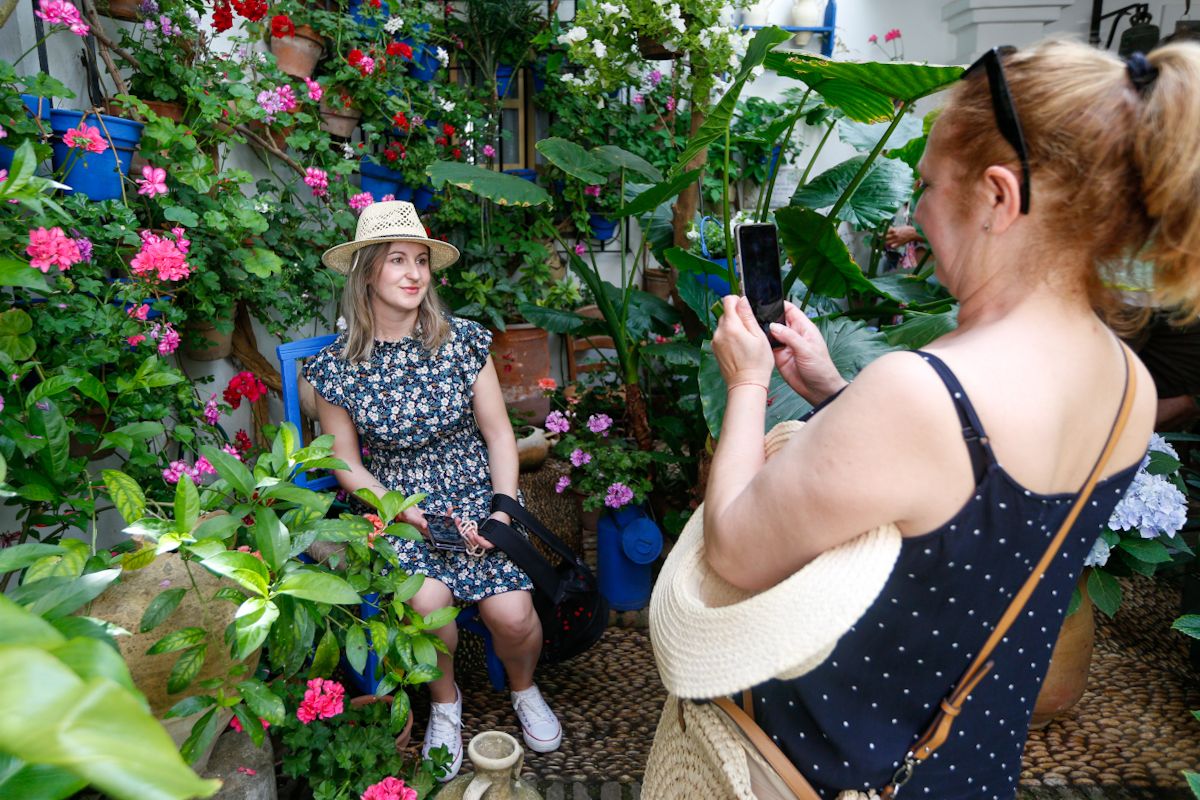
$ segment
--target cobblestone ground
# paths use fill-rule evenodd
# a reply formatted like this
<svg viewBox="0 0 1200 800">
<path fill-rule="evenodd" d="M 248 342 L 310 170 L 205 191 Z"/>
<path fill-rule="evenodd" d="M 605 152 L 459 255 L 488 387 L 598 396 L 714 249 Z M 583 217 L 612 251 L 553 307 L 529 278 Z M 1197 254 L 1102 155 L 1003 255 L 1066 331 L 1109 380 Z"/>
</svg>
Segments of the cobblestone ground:
<svg viewBox="0 0 1200 800">
<path fill-rule="evenodd" d="M 1200 707 L 1200 686 L 1187 658 L 1185 638 L 1169 629 L 1179 607 L 1178 589 L 1162 581 L 1139 580 L 1125 583 L 1125 602 L 1115 620 L 1097 619 L 1098 633 L 1088 692 L 1074 711 L 1030 736 L 1023 763 L 1019 800 L 1190 800 L 1181 772 L 1184 768 L 1200 772 L 1200 724 L 1189 712 Z M 562 749 L 549 755 L 526 754 L 526 777 L 537 782 L 547 800 L 628 800 L 640 797 L 640 782 L 664 693 L 657 676 L 642 614 L 625 614 L 594 649 L 580 659 L 538 671 L 539 684 L 563 721 L 565 735 Z M 481 652 L 467 640 L 460 648 L 460 684 L 464 693 L 465 736 L 490 728 L 520 735 L 506 694 L 489 689 L 482 667 Z M 427 714 L 418 708 L 418 727 Z M 414 741 L 419 743 L 422 730 L 414 731 Z"/>
</svg>

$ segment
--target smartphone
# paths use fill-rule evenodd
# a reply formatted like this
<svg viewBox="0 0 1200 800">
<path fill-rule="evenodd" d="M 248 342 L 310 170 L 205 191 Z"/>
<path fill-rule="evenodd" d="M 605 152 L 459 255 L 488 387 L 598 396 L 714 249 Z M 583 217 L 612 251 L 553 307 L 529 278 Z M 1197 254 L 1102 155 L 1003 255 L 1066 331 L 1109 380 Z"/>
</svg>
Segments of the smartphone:
<svg viewBox="0 0 1200 800">
<path fill-rule="evenodd" d="M 783 347 L 770 333 L 769 327 L 772 322 L 784 323 L 784 300 L 777 231 L 774 223 L 744 223 L 735 226 L 734 233 L 737 250 L 737 261 L 743 294 L 748 300 L 755 317 L 771 344 L 772 348 Z"/>
<path fill-rule="evenodd" d="M 424 517 L 427 523 L 429 535 L 432 546 L 436 549 L 456 551 L 466 551 L 466 544 L 454 519 L 449 516 L 425 513 Z"/>
</svg>

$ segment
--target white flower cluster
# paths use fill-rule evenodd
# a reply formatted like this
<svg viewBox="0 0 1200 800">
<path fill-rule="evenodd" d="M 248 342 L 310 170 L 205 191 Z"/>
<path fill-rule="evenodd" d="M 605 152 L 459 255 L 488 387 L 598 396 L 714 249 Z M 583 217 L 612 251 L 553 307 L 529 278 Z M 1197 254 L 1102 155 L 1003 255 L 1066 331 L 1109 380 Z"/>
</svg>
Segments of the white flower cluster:
<svg viewBox="0 0 1200 800">
<path fill-rule="evenodd" d="M 588 33 L 587 29 L 581 26 L 575 26 L 566 33 L 558 36 L 558 43 L 568 46 L 575 43 L 581 42 L 588 38 Z"/>
<path fill-rule="evenodd" d="M 444 112 L 449 113 L 455 109 L 456 103 L 442 97 L 437 97 L 436 101 L 438 105 Z"/>
<path fill-rule="evenodd" d="M 394 36 L 397 33 L 404 27 L 405 23 L 402 17 L 396 16 L 391 16 L 384 24 L 384 28 L 387 33 Z"/>
<path fill-rule="evenodd" d="M 437 46 L 435 54 L 437 59 L 443 68 L 447 67 L 449 63 L 449 56 L 447 51 L 440 46 Z"/>
</svg>

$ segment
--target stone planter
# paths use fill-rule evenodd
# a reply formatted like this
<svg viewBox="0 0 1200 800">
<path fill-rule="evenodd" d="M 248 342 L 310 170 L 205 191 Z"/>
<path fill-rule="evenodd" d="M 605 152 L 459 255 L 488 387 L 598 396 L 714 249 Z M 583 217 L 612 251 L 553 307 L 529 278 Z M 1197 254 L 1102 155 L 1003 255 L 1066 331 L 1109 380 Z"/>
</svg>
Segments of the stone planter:
<svg viewBox="0 0 1200 800">
<path fill-rule="evenodd" d="M 270 48 L 281 71 L 297 79 L 310 78 L 324 50 L 323 38 L 310 26 L 302 25 L 296 27 L 294 36 L 271 37 Z"/>
<path fill-rule="evenodd" d="M 504 332 L 494 331 L 491 349 L 504 399 L 508 406 L 515 409 L 531 425 L 542 425 L 549 411 L 549 401 L 537 381 L 550 376 L 550 357 L 548 332 L 527 323 L 509 324 Z"/>
<path fill-rule="evenodd" d="M 467 755 L 474 768 L 473 773 L 456 778 L 438 793 L 439 800 L 478 800 L 482 798 L 489 800 L 542 800 L 540 796 L 532 786 L 522 781 L 523 751 L 518 741 L 508 734 L 496 731 L 487 731 L 472 737 L 467 749 Z"/>
<path fill-rule="evenodd" d="M 517 446 L 520 471 L 524 472 L 536 470 L 544 463 L 549 454 L 551 442 L 543 428 L 533 427 L 531 432 L 526 435 L 517 437 Z"/>
<path fill-rule="evenodd" d="M 1078 703 L 1086 688 L 1095 639 L 1094 607 L 1087 592 L 1086 583 L 1088 573 L 1086 569 L 1078 584 L 1082 597 L 1081 605 L 1074 613 L 1066 617 L 1055 644 L 1045 679 L 1035 703 L 1030 725 L 1031 729 L 1039 729 L 1046 726 L 1056 717 L 1068 711 Z"/>
</svg>

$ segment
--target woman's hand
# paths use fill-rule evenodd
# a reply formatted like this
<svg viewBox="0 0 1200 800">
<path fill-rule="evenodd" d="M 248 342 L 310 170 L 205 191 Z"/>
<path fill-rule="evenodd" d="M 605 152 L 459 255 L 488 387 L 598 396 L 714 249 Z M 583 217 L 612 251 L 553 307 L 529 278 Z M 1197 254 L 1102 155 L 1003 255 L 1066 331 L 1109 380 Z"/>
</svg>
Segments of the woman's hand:
<svg viewBox="0 0 1200 800">
<path fill-rule="evenodd" d="M 824 400 L 845 386 L 847 382 L 839 373 L 830 356 L 826 343 L 817 328 L 800 309 L 790 302 L 785 302 L 785 325 L 776 323 L 771 324 L 771 333 L 784 347 L 773 352 L 775 364 L 781 375 L 791 388 L 814 405 Z"/>
<path fill-rule="evenodd" d="M 895 249 L 899 249 L 911 242 L 915 242 L 922 239 L 915 227 L 910 225 L 899 226 L 889 227 L 885 235 L 885 243 L 888 248 Z"/>
<path fill-rule="evenodd" d="M 417 529 L 427 541 L 429 537 L 428 524 L 425 518 L 423 511 L 417 506 L 413 506 L 400 513 L 398 520 L 411 525 Z"/>
<path fill-rule="evenodd" d="M 772 357 L 770 344 L 755 318 L 747 298 L 727 294 L 722 300 L 723 312 L 712 340 L 713 350 L 727 386 L 748 382 L 769 386 L 772 368 Z"/>
</svg>

